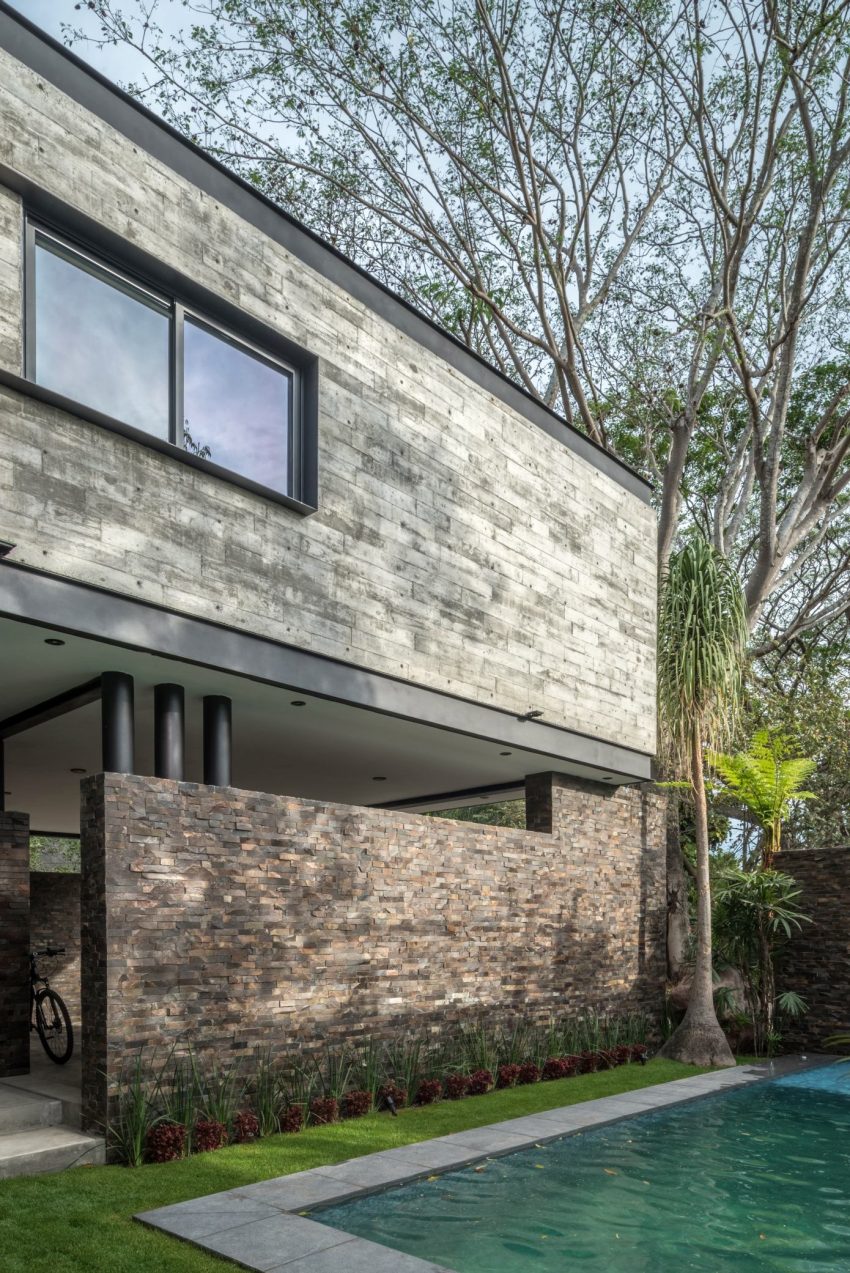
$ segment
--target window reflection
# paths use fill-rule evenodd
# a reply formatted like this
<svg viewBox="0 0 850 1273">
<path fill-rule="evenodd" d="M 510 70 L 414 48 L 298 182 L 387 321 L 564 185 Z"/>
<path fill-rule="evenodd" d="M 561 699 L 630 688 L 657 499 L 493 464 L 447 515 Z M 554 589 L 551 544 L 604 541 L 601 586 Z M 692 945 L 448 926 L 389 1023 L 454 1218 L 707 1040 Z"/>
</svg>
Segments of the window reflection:
<svg viewBox="0 0 850 1273">
<path fill-rule="evenodd" d="M 184 444 L 187 450 L 281 492 L 287 491 L 288 481 L 291 402 L 291 375 L 187 317 L 184 324 Z"/>
<path fill-rule="evenodd" d="M 39 235 L 35 247 L 35 378 L 37 383 L 163 439 L 169 438 L 170 396 L 169 377 L 170 309 L 139 290 Z"/>
</svg>

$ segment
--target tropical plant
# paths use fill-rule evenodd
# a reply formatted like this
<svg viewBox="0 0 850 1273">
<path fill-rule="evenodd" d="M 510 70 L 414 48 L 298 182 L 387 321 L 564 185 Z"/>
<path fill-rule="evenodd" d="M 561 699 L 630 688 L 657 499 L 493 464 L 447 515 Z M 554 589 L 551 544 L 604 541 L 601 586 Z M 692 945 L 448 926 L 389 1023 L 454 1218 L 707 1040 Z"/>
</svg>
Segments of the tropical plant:
<svg viewBox="0 0 850 1273">
<path fill-rule="evenodd" d="M 777 996 L 775 978 L 775 961 L 778 947 L 810 920 L 797 905 L 800 892 L 791 876 L 771 868 L 748 870 L 726 867 L 716 874 L 714 918 L 718 955 L 741 973 L 752 1021 L 757 1054 L 768 1052 L 771 1039 L 776 1035 L 775 1024 L 777 1009 L 787 1017 L 799 1015 L 805 1010 L 804 1001 L 791 990 Z"/>
<path fill-rule="evenodd" d="M 141 1052 L 134 1059 L 128 1073 L 121 1078 L 115 1102 L 116 1112 L 114 1120 L 108 1123 L 105 1130 L 110 1149 L 122 1162 L 134 1167 L 142 1166 L 149 1134 L 162 1120 L 162 1115 L 157 1114 L 154 1100 L 151 1095 L 151 1085 Z"/>
<path fill-rule="evenodd" d="M 659 618 L 658 663 L 659 713 L 668 765 L 675 774 L 684 774 L 690 786 L 695 818 L 697 909 L 695 962 L 688 1008 L 682 1021 L 661 1049 L 664 1056 L 696 1064 L 734 1065 L 734 1057 L 717 1019 L 713 998 L 711 906 L 708 817 L 703 754 L 707 742 L 718 750 L 720 743 L 734 736 L 741 708 L 744 657 L 748 635 L 747 608 L 740 582 L 726 560 L 701 536 L 694 534 L 671 557 L 663 581 Z"/>
<path fill-rule="evenodd" d="M 722 780 L 723 787 L 719 794 L 721 799 L 727 798 L 745 807 L 763 830 L 762 865 L 766 868 L 772 867 L 774 857 L 781 849 L 782 827 L 794 802 L 816 798 L 813 792 L 803 788 L 815 769 L 814 759 L 788 756 L 786 739 L 765 729 L 755 732 L 748 751 L 731 754 L 710 751 L 707 758 Z"/>
</svg>

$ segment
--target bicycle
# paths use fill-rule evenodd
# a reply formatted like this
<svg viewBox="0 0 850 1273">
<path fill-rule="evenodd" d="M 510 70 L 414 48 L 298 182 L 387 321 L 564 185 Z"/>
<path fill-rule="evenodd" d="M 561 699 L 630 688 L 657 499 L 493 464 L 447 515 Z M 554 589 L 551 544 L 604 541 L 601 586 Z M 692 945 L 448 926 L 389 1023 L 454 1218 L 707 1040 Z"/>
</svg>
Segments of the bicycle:
<svg viewBox="0 0 850 1273">
<path fill-rule="evenodd" d="M 40 975 L 37 966 L 37 959 L 42 956 L 49 958 L 65 953 L 65 948 L 46 948 L 30 953 L 30 975 L 31 1031 L 35 1029 L 49 1058 L 57 1064 L 65 1064 L 71 1057 L 73 1050 L 73 1029 L 67 1008 L 59 993 L 50 988 L 48 978 Z"/>
</svg>

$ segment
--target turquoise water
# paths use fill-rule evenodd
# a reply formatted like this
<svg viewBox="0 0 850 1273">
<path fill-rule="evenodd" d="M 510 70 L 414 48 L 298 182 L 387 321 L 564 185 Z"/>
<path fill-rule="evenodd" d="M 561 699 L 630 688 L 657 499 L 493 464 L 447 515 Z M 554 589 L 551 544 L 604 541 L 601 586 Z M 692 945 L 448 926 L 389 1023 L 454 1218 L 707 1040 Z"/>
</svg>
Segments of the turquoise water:
<svg viewBox="0 0 850 1273">
<path fill-rule="evenodd" d="M 712 1273 L 833 1273 L 850 1270 L 850 1065 L 837 1065 L 711 1097 L 486 1162 L 482 1170 L 467 1168 L 313 1213 L 316 1220 L 464 1273 L 674 1273 L 694 1269 Z"/>
</svg>

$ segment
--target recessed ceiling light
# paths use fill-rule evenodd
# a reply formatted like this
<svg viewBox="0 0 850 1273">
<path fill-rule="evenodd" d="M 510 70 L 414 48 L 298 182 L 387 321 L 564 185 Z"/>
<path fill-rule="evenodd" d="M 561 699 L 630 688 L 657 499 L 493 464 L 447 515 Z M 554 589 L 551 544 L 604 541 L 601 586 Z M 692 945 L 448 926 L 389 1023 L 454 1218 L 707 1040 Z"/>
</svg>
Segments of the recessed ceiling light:
<svg viewBox="0 0 850 1273">
<path fill-rule="evenodd" d="M 61 639 L 57 638 L 46 638 L 44 643 L 51 646 L 65 646 L 65 641 Z"/>
<path fill-rule="evenodd" d="M 302 707 L 306 705 L 305 700 L 292 700 L 290 705 L 298 707 Z"/>
<path fill-rule="evenodd" d="M 379 782 L 386 781 L 386 776 L 374 776 L 372 780 L 375 781 Z"/>
<path fill-rule="evenodd" d="M 511 756 L 513 753 L 510 751 L 501 751 L 499 754 L 502 756 Z"/>
<path fill-rule="evenodd" d="M 76 774 L 83 774 L 87 772 L 87 768 L 77 767 L 72 767 L 70 770 L 71 773 Z"/>
</svg>

